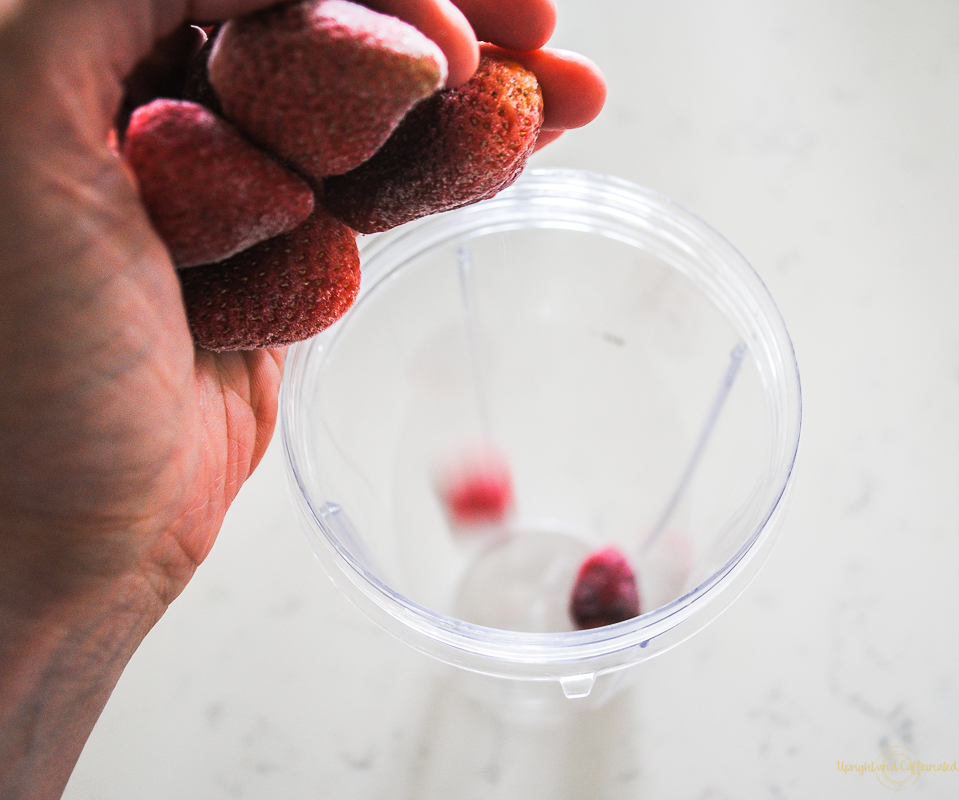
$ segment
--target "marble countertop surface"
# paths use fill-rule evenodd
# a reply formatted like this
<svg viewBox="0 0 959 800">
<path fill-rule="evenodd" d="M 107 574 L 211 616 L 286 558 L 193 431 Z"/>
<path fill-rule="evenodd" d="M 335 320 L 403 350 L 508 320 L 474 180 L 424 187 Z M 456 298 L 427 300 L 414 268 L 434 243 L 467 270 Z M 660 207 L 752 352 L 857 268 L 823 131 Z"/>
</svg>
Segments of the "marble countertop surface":
<svg viewBox="0 0 959 800">
<path fill-rule="evenodd" d="M 645 798 L 728 800 L 767 798 L 878 798 L 890 791 L 870 768 L 893 746 L 928 765 L 959 761 L 959 32 L 959 6 L 952 0 L 678 0 L 670 3 L 558 0 L 560 20 L 553 44 L 590 55 L 609 76 L 609 101 L 600 119 L 533 157 L 537 166 L 567 166 L 620 176 L 671 197 L 721 231 L 749 260 L 775 297 L 793 337 L 803 379 L 804 425 L 798 479 L 778 544 L 759 576 L 722 617 L 681 646 L 643 664 L 636 687 L 601 710 L 544 725 L 511 724 L 449 693 L 445 672 L 378 629 L 340 596 L 311 555 L 293 514 L 277 440 L 236 503 L 209 559 L 134 657 L 87 745 L 65 794 L 68 800 L 337 798 L 355 800 Z M 925 771 L 905 791 L 906 797 L 959 797 L 959 771 Z"/>
</svg>

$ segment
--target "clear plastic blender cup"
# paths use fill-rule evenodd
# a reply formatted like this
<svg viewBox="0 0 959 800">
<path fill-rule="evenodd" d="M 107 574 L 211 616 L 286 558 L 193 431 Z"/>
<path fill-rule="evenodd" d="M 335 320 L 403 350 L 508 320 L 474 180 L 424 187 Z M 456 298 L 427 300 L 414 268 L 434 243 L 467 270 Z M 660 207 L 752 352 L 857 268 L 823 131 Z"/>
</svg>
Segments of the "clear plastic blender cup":
<svg viewBox="0 0 959 800">
<path fill-rule="evenodd" d="M 801 405 L 797 364 L 783 320 L 758 276 L 732 246 L 699 219 L 659 195 L 614 178 L 570 170 L 528 170 L 514 186 L 488 201 L 419 221 L 364 241 L 362 287 L 356 304 L 338 324 L 289 352 L 281 403 L 283 440 L 293 489 L 310 544 L 333 580 L 356 605 L 387 630 L 426 654 L 474 672 L 537 686 L 556 684 L 568 698 L 587 697 L 597 682 L 662 652 L 708 624 L 736 598 L 769 555 L 792 476 L 799 442 Z M 640 616 L 598 629 L 574 630 L 567 601 L 577 566 L 588 553 L 612 544 L 635 563 L 642 606 Z M 509 467 L 514 501 L 506 521 L 465 531 L 451 523 L 436 477 L 459 459 L 491 450 Z"/>
</svg>

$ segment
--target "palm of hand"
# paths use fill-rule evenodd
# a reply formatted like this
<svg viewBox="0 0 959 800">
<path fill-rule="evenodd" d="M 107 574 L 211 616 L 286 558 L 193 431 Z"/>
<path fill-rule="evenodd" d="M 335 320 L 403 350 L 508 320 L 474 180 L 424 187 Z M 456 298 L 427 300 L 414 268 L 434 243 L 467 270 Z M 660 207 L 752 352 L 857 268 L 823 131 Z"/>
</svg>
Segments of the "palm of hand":
<svg viewBox="0 0 959 800">
<path fill-rule="evenodd" d="M 165 605 L 179 592 L 210 547 L 229 503 L 264 451 L 274 423 L 281 354 L 268 351 L 216 355 L 192 349 L 173 266 L 139 206 L 135 187 L 118 160 L 101 140 L 58 136 L 47 141 L 42 153 L 30 151 L 17 179 L 25 186 L 26 202 L 4 208 L 5 269 L 19 272 L 10 302 L 28 311 L 4 332 L 0 363 L 4 377 L 3 451 L 0 455 L 5 549 L 19 555 L 16 575 L 3 582 L 8 593 L 26 599 L 39 593 L 50 597 L 85 589 L 130 571 L 147 580 Z M 105 120 L 78 120 L 93 129 L 107 126 Z"/>
</svg>

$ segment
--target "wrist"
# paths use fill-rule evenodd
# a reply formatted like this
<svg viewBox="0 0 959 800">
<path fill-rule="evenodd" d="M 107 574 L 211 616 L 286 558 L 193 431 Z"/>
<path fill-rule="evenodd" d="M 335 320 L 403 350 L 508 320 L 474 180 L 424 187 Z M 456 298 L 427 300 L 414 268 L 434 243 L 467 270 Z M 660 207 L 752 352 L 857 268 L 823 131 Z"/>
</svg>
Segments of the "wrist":
<svg viewBox="0 0 959 800">
<path fill-rule="evenodd" d="M 84 593 L 13 608 L 0 604 L 0 798 L 59 798 L 86 740 L 132 654 L 166 608 L 148 581 L 131 574 Z"/>
</svg>

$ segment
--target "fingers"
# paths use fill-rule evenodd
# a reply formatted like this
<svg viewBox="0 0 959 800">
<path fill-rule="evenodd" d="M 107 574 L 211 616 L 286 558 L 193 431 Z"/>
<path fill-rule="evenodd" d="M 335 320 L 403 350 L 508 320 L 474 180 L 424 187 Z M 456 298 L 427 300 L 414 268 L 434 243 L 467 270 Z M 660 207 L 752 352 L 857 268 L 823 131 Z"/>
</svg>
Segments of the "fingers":
<svg viewBox="0 0 959 800">
<path fill-rule="evenodd" d="M 584 126 L 600 113 L 606 98 L 606 80 L 595 63 L 581 55 L 567 51 L 547 48 L 531 52 L 505 51 L 507 55 L 520 63 L 536 75 L 543 93 L 545 118 L 543 128 L 550 130 L 564 130 Z M 498 49 L 485 44 L 483 49 Z"/>
<path fill-rule="evenodd" d="M 194 0 L 186 3 L 187 8 L 183 14 L 183 18 L 195 22 L 216 22 L 262 9 L 275 4 L 277 0 Z M 169 5 L 169 3 L 159 0 L 160 5 Z"/>
<path fill-rule="evenodd" d="M 508 50 L 536 74 L 544 88 L 548 128 L 562 129 L 582 126 L 597 115 L 605 98 L 605 82 L 597 67 L 587 59 L 562 51 L 539 51 L 552 34 L 556 21 L 556 10 L 553 0 L 363 0 L 364 4 L 377 11 L 395 16 L 411 24 L 441 47 L 449 63 L 448 87 L 459 86 L 471 77 L 477 66 L 479 54 L 477 40 L 488 42 Z M 190 14 L 197 19 L 220 20 L 270 5 L 273 0 L 195 0 Z"/>
<path fill-rule="evenodd" d="M 365 0 L 365 4 L 377 11 L 399 17 L 415 27 L 441 47 L 449 62 L 448 87 L 455 87 L 468 80 L 476 69 L 479 55 L 478 38 L 508 50 L 510 55 L 536 74 L 543 91 L 545 111 L 544 130 L 559 131 L 584 126 L 598 115 L 606 99 L 606 83 L 598 67 L 589 59 L 571 52 L 541 47 L 553 32 L 557 15 L 553 0 Z M 270 5 L 273 0 L 194 0 L 190 13 L 197 19 L 221 19 Z M 544 133 L 539 137 L 540 146 L 557 137 Z"/>
<path fill-rule="evenodd" d="M 533 51 L 546 44 L 553 32 L 556 22 L 556 9 L 552 0 L 453 0 L 470 22 L 477 38 L 481 41 L 493 43 L 507 49 L 519 51 Z"/>
<path fill-rule="evenodd" d="M 467 81 L 475 71 L 479 59 L 477 40 L 469 21 L 451 0 L 360 0 L 364 5 L 376 11 L 397 17 L 412 25 L 438 45 L 447 57 L 449 68 L 447 87 L 457 86 Z M 195 0 L 191 13 L 193 20 L 218 21 L 271 5 L 276 0 Z M 525 0 L 524 5 L 531 0 Z"/>
<path fill-rule="evenodd" d="M 276 4 L 277 0 L 149 0 L 152 8 L 153 32 L 155 37 L 161 38 L 185 23 L 190 23 L 202 26 L 224 21 L 230 18 L 255 12 Z"/>
<path fill-rule="evenodd" d="M 415 27 L 438 44 L 446 56 L 449 64 L 447 87 L 455 87 L 467 81 L 475 71 L 479 55 L 477 40 L 493 43 L 509 50 L 530 51 L 542 47 L 553 33 L 556 20 L 556 8 L 551 0 L 364 0 L 364 4 L 373 9 L 402 19 Z"/>
<path fill-rule="evenodd" d="M 434 41 L 443 51 L 447 58 L 449 69 L 446 87 L 455 87 L 467 81 L 475 71 L 479 61 L 479 48 L 472 27 L 463 14 L 450 0 L 363 0 L 363 4 L 376 11 L 397 17 L 414 26 L 428 38 Z"/>
<path fill-rule="evenodd" d="M 534 150 L 535 152 L 559 138 L 566 131 L 560 130 L 550 130 L 545 128 L 540 130 Z"/>
</svg>

